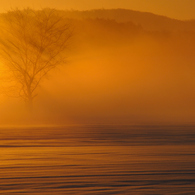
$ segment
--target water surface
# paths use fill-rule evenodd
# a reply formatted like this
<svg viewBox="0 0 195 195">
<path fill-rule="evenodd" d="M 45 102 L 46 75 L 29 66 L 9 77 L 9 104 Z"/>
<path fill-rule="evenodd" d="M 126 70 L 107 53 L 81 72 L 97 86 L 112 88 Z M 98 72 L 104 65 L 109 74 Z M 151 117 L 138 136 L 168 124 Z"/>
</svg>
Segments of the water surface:
<svg viewBox="0 0 195 195">
<path fill-rule="evenodd" d="M 195 194 L 195 127 L 191 126 L 124 126 L 100 125 L 78 126 L 70 126 L 60 127 L 0 128 L 0 194 L 104 194 L 176 194 L 180 195 Z"/>
</svg>

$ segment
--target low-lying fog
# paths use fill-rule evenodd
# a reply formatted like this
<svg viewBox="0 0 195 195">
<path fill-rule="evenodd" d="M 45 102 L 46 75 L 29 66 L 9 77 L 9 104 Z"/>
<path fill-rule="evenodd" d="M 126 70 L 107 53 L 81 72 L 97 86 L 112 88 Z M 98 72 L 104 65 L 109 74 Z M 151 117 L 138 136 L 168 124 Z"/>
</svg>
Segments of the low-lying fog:
<svg viewBox="0 0 195 195">
<path fill-rule="evenodd" d="M 89 37 L 82 31 L 80 36 L 78 30 L 75 33 L 72 44 L 67 54 L 67 63 L 50 73 L 46 79 L 41 84 L 38 90 L 38 95 L 34 102 L 34 112 L 32 116 L 28 115 L 26 111 L 24 102 L 20 99 L 7 96 L 3 92 L 1 96 L 0 113 L 0 124 L 26 124 L 30 123 L 43 124 L 93 123 L 108 123 L 143 124 L 147 123 L 160 124 L 191 124 L 195 122 L 195 69 L 194 65 L 195 59 L 195 38 L 194 33 L 153 33 L 141 32 L 131 38 L 121 32 L 116 35 L 103 30 L 101 28 L 99 32 L 95 32 L 91 32 Z M 100 36 L 99 33 L 105 33 Z"/>
</svg>

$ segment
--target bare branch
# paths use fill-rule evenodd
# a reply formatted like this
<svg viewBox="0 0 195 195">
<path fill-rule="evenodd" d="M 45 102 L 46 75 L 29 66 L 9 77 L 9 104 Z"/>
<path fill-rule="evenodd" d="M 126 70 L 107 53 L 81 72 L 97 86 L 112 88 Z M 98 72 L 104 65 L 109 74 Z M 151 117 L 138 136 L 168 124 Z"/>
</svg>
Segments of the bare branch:
<svg viewBox="0 0 195 195">
<path fill-rule="evenodd" d="M 27 101 L 29 101 L 35 98 L 37 94 L 36 91 L 42 80 L 50 71 L 60 64 L 64 63 L 65 50 L 70 39 L 72 35 L 70 28 L 66 21 L 62 17 L 58 15 L 57 11 L 53 10 L 48 10 L 35 11 L 30 9 L 22 10 L 18 10 L 11 11 L 6 14 L 4 18 L 5 22 L 2 28 L 2 36 L 0 36 L 0 43 L 1 57 L 3 58 L 4 62 L 12 73 L 13 77 L 18 83 L 20 85 L 19 94 L 22 97 Z"/>
</svg>

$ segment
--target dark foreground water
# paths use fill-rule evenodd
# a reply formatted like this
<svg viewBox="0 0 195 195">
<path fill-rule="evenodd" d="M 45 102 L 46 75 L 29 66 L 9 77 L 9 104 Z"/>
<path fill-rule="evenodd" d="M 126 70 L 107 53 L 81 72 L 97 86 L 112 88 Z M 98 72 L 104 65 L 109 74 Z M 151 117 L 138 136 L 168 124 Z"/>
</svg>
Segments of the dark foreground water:
<svg viewBox="0 0 195 195">
<path fill-rule="evenodd" d="M 55 127 L 19 128 L 0 128 L 0 194 L 53 194 L 57 195 L 64 194 L 129 194 L 145 194 L 149 195 L 153 194 L 158 195 L 162 194 L 195 195 L 195 127 L 191 126 L 106 126 L 95 125 L 97 126 L 77 126 Z"/>
</svg>

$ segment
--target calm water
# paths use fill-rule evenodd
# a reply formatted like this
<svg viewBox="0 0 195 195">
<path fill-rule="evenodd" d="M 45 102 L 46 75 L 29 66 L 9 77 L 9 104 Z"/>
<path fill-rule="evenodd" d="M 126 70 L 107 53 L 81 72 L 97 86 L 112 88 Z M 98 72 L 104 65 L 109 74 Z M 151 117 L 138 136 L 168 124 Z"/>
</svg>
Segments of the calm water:
<svg viewBox="0 0 195 195">
<path fill-rule="evenodd" d="M 97 126 L 77 126 L 55 127 L 19 128 L 0 128 L 0 194 L 78 194 L 145 194 L 149 195 L 154 194 L 164 194 L 195 195 L 195 127 L 191 126 L 106 126 L 95 125 Z"/>
</svg>

